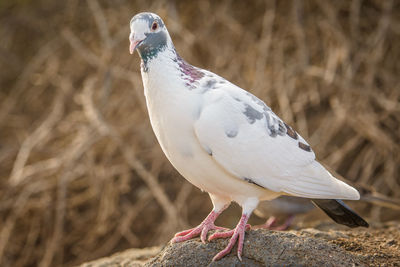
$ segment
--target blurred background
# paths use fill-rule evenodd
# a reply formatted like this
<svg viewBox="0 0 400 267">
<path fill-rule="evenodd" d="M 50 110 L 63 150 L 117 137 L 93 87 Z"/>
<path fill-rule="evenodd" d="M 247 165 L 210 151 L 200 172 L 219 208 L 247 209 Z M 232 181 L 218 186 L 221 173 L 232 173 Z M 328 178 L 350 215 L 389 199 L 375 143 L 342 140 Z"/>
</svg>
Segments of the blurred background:
<svg viewBox="0 0 400 267">
<path fill-rule="evenodd" d="M 178 231 L 199 224 L 212 208 L 208 195 L 193 187 L 176 172 L 161 151 L 150 126 L 144 99 L 138 55 L 129 55 L 128 48 L 129 21 L 134 14 L 144 11 L 156 12 L 163 17 L 178 51 L 189 63 L 215 72 L 257 95 L 310 143 L 321 161 L 348 179 L 371 185 L 382 194 L 400 198 L 400 2 L 372 0 L 311 1 L 184 1 L 72 0 L 64 1 L 42 0 L 0 0 L 0 266 L 70 266 L 129 248 L 164 244 Z M 398 220 L 400 213 L 365 204 L 357 210 L 371 221 Z M 232 228 L 240 217 L 240 209 L 234 204 L 216 223 Z M 263 219 L 253 216 L 250 223 L 262 223 Z"/>
</svg>

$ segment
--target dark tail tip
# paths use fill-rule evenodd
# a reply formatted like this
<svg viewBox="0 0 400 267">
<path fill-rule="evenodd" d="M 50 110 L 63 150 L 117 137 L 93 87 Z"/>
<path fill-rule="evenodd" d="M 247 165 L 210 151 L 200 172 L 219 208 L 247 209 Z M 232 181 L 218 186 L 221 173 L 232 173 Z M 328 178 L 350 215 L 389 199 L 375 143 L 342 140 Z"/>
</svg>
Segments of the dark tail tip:
<svg viewBox="0 0 400 267">
<path fill-rule="evenodd" d="M 357 214 L 341 200 L 329 199 L 312 199 L 313 203 L 320 208 L 332 219 L 337 223 L 345 225 L 352 228 L 361 226 L 362 227 L 369 227 L 369 224 L 361 217 Z"/>
</svg>

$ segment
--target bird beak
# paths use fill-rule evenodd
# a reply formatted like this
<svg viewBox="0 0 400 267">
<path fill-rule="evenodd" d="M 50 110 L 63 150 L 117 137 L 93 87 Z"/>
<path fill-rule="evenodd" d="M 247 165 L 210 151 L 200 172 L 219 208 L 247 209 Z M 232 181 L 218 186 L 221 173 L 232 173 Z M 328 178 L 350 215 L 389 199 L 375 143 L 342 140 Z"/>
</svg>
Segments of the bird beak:
<svg viewBox="0 0 400 267">
<path fill-rule="evenodd" d="M 129 48 L 130 54 L 133 54 L 134 51 L 137 47 L 143 40 L 137 40 L 135 39 L 133 34 L 131 34 L 129 39 L 130 41 L 130 46 Z"/>
</svg>

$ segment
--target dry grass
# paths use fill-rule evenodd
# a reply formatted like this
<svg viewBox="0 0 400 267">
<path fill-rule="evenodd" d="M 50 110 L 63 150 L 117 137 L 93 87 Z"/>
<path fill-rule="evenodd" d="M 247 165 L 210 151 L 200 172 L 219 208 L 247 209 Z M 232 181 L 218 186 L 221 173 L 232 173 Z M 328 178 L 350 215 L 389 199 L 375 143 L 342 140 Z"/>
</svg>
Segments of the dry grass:
<svg viewBox="0 0 400 267">
<path fill-rule="evenodd" d="M 348 178 L 372 185 L 382 193 L 400 197 L 400 63 L 400 4 L 396 1 L 266 1 L 220 1 L 208 2 L 177 1 L 168 3 L 143 1 L 58 1 L 42 0 L 0 5 L 0 54 L 0 266 L 46 266 L 71 265 L 129 247 L 140 247 L 166 242 L 173 232 L 199 222 L 210 208 L 208 196 L 199 192 L 181 178 L 164 157 L 155 139 L 148 121 L 142 90 L 138 56 L 128 56 L 128 23 L 132 15 L 144 10 L 159 13 L 165 20 L 178 51 L 190 63 L 216 72 L 261 97 L 285 120 L 300 132 L 311 143 L 320 160 Z M 371 217 L 380 218 L 380 208 L 373 208 Z"/>
</svg>

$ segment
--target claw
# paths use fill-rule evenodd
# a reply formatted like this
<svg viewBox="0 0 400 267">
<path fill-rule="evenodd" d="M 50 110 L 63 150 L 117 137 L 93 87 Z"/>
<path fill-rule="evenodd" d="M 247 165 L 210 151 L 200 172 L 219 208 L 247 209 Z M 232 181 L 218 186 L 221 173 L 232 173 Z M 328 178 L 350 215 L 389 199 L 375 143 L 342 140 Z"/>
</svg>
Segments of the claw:
<svg viewBox="0 0 400 267">
<path fill-rule="evenodd" d="M 254 229 L 264 229 L 271 230 L 273 226 L 276 222 L 277 221 L 276 217 L 272 216 L 270 217 L 269 217 L 265 223 L 261 225 L 257 225 L 252 227 Z"/>
<path fill-rule="evenodd" d="M 194 228 L 186 234 L 184 235 L 175 236 L 171 241 L 172 243 L 176 243 L 188 240 L 199 235 L 201 232 L 204 226 L 200 225 L 198 227 Z"/>
<path fill-rule="evenodd" d="M 221 212 L 212 211 L 204 220 L 200 225 L 194 228 L 193 228 L 176 233 L 174 237 L 171 241 L 173 243 L 182 242 L 198 236 L 200 235 L 200 238 L 203 243 L 205 243 L 207 239 L 207 233 L 211 230 L 230 230 L 228 229 L 223 227 L 215 226 L 214 222 Z"/>
<path fill-rule="evenodd" d="M 200 225 L 194 228 L 190 229 L 177 233 L 171 242 L 174 243 L 185 241 L 200 235 L 200 238 L 203 243 L 205 243 L 207 239 L 207 233 L 211 230 L 218 230 L 214 233 L 208 238 L 209 241 L 218 238 L 222 238 L 231 237 L 229 241 L 227 246 L 221 251 L 213 257 L 213 261 L 217 261 L 226 255 L 230 253 L 236 242 L 238 241 L 237 255 L 240 261 L 242 261 L 242 254 L 244 241 L 245 231 L 249 230 L 251 227 L 247 222 L 251 213 L 248 215 L 244 213 L 241 218 L 235 229 L 231 230 L 223 227 L 215 226 L 214 222 L 219 215 L 222 211 L 217 212 L 213 210 L 204 220 Z M 220 230 L 225 230 L 225 232 L 220 232 Z"/>
<path fill-rule="evenodd" d="M 270 228 L 273 230 L 282 231 L 286 230 L 291 226 L 293 221 L 295 217 L 295 215 L 292 215 L 288 217 L 283 224 L 275 227 Z"/>
<path fill-rule="evenodd" d="M 174 235 L 174 237 L 183 236 L 189 233 L 195 229 L 196 228 L 193 228 L 179 232 Z"/>
<path fill-rule="evenodd" d="M 282 225 L 274 226 L 276 224 L 277 220 L 274 216 L 271 216 L 264 224 L 255 226 L 254 225 L 253 229 L 266 229 L 270 230 L 283 231 L 288 229 L 291 225 L 295 217 L 295 215 L 292 215 L 288 217 Z"/>
<path fill-rule="evenodd" d="M 208 241 L 210 241 L 219 238 L 225 238 L 233 236 L 235 230 L 230 230 L 226 228 L 222 230 L 228 230 L 224 232 L 216 232 L 209 236 Z M 248 231 L 251 227 L 251 225 L 250 224 L 246 224 L 245 229 L 245 231 Z"/>
<path fill-rule="evenodd" d="M 238 240 L 238 246 L 237 255 L 240 261 L 242 261 L 242 257 L 241 256 L 243 248 L 244 239 L 245 233 L 246 230 L 250 229 L 250 225 L 246 224 L 249 217 L 248 215 L 244 214 L 243 214 L 239 222 L 235 228 L 236 229 L 225 232 L 217 232 L 210 236 L 208 240 L 212 240 L 218 238 L 223 238 L 231 236 L 231 238 L 229 241 L 228 245 L 221 251 L 216 255 L 214 256 L 213 261 L 216 261 L 220 259 L 226 255 L 231 251 L 237 240 Z"/>
</svg>

